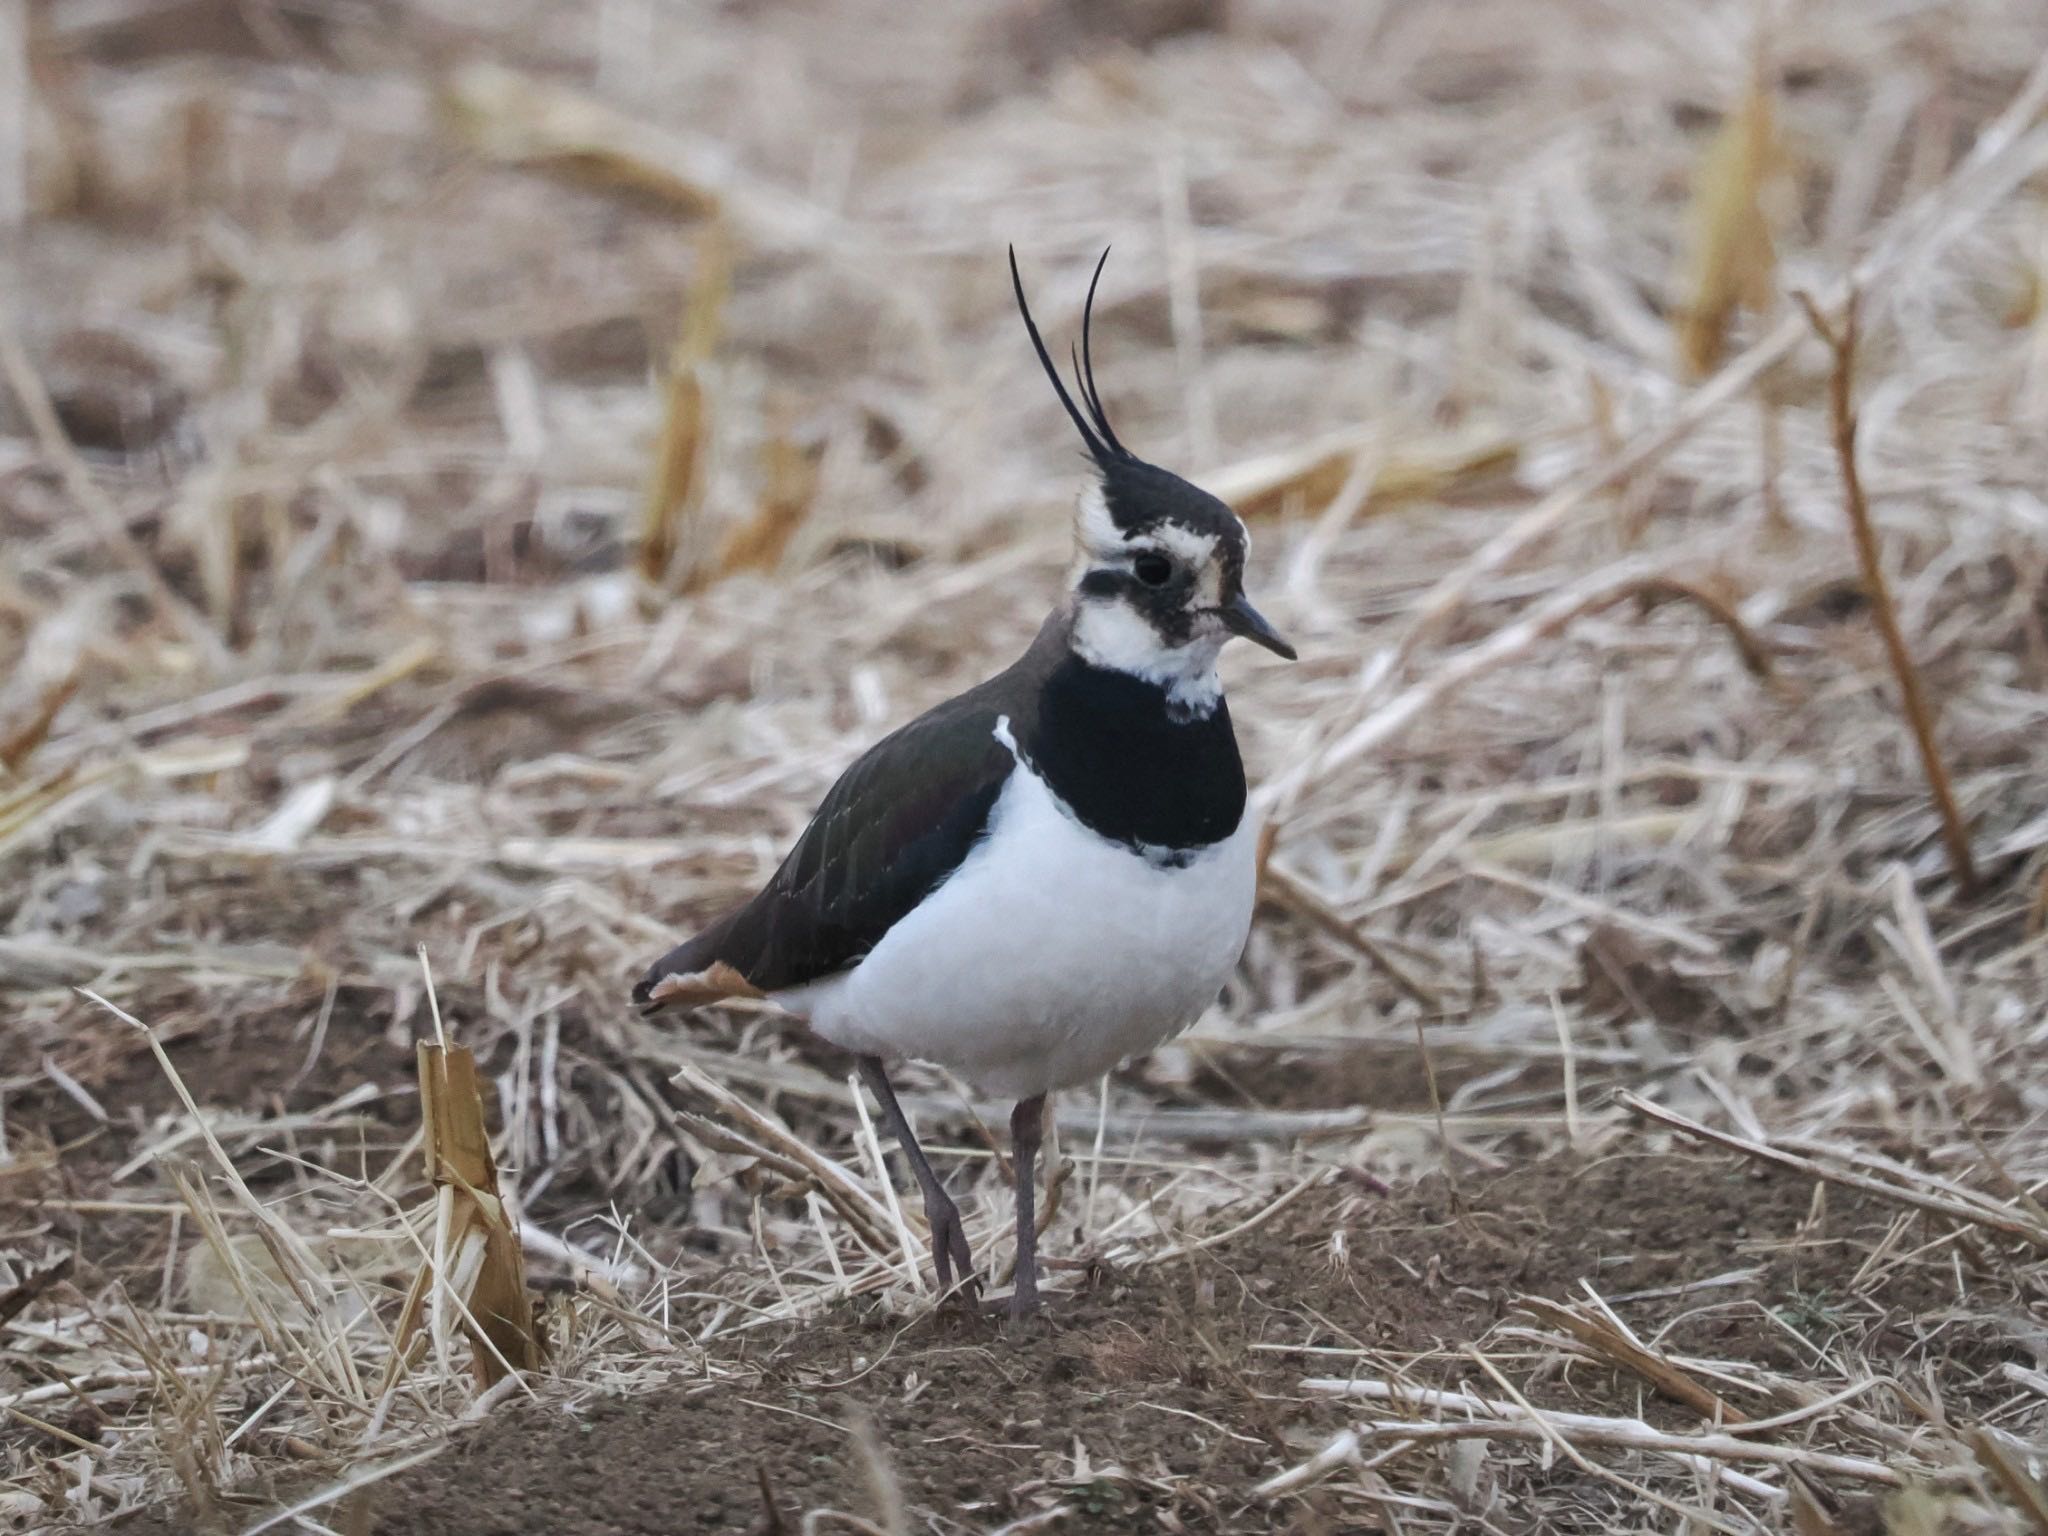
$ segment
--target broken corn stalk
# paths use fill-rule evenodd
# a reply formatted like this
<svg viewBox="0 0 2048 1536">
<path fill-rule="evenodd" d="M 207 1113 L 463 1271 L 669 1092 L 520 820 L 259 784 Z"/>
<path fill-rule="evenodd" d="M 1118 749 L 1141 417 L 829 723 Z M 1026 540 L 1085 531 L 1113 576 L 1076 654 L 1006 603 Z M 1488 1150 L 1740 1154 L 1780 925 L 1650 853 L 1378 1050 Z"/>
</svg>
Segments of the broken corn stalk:
<svg viewBox="0 0 2048 1536">
<path fill-rule="evenodd" d="M 1783 158 L 1776 127 L 1773 93 L 1761 51 L 1742 97 L 1703 152 L 1695 178 L 1689 218 L 1690 232 L 1683 302 L 1675 321 L 1680 359 L 1694 377 L 1703 377 L 1719 366 L 1733 319 L 1740 308 L 1762 313 L 1775 299 L 1775 247 L 1766 205 L 1768 184 L 1781 168 Z"/>
<path fill-rule="evenodd" d="M 391 1375 L 394 1380 L 415 1362 L 421 1346 L 423 1325 L 437 1346 L 445 1347 L 452 1314 L 471 1343 L 473 1369 L 481 1387 L 489 1387 L 511 1372 L 537 1369 L 546 1359 L 526 1285 L 519 1239 L 499 1192 L 498 1176 L 486 1132 L 475 1061 L 468 1048 L 420 1042 L 417 1048 L 427 1174 L 436 1189 L 432 1251 L 409 1291 L 399 1321 Z"/>
<path fill-rule="evenodd" d="M 818 457 L 784 435 L 776 435 L 765 444 L 762 453 L 762 473 L 765 484 L 752 517 L 730 531 L 721 546 L 711 580 L 719 580 L 747 570 L 770 571 L 776 567 L 812 509 L 819 484 Z"/>
<path fill-rule="evenodd" d="M 1348 429 L 1295 446 L 1250 457 L 1209 472 L 1201 482 L 1247 519 L 1279 516 L 1291 508 L 1316 513 L 1340 493 L 1361 454 L 1376 449 L 1377 435 Z M 1487 431 L 1405 441 L 1378 464 L 1365 504 L 1374 509 L 1420 501 L 1441 501 L 1498 485 L 1511 478 L 1521 460 L 1522 444 L 1515 438 Z"/>
<path fill-rule="evenodd" d="M 700 239 L 693 284 L 684 309 L 664 391 L 662 418 L 644 501 L 636 562 L 641 575 L 650 585 L 665 585 L 676 567 L 692 515 L 701 497 L 707 451 L 710 401 L 705 373 L 716 347 L 730 285 L 732 248 L 723 225 L 713 220 Z"/>
</svg>

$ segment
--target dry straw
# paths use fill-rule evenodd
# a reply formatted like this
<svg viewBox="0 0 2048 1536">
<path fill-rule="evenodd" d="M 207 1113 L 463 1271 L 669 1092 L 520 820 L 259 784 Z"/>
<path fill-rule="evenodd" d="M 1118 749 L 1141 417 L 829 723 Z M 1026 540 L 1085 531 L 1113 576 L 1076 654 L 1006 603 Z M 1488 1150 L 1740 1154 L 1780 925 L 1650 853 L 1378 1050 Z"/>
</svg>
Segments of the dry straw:
<svg viewBox="0 0 2048 1536">
<path fill-rule="evenodd" d="M 26 159 L 0 379 L 0 1529 L 146 1519 L 167 1500 L 221 1531 L 402 1521 L 452 1434 L 498 1435 L 514 1398 L 531 1445 L 606 1395 L 703 1392 L 832 1441 L 839 1482 L 742 1463 L 746 1515 L 788 1530 L 905 1529 L 1037 1530 L 1129 1495 L 1193 1528 L 1642 1529 L 2041 1533 L 2048 806 L 2042 205 L 2048 41 L 2032 0 L 1796 5 L 1652 5 L 1234 6 L 1148 31 L 1151 7 L 944 6 L 906 30 L 862 4 L 705 10 L 667 47 L 661 6 L 233 7 L 188 39 L 143 0 L 37 9 L 0 171 Z M 1007 305 L 999 251 L 1013 237 L 1045 278 L 1044 325 L 1072 331 L 1092 254 L 1114 239 L 1096 342 L 1120 432 L 1235 499 L 1254 520 L 1253 586 L 1306 659 L 1225 658 L 1235 721 L 1274 833 L 1253 944 L 1226 997 L 1184 1042 L 1052 1110 L 1072 1188 L 1045 1201 L 1052 1298 L 1084 1319 L 1040 1356 L 1081 1384 L 1033 1430 L 987 1395 L 971 1499 L 908 1437 L 980 1340 L 932 1350 L 920 1220 L 840 1070 L 747 1001 L 652 1029 L 622 1004 L 636 966 L 763 877 L 832 776 L 878 735 L 1016 654 L 1059 586 L 1079 465 Z M 1796 1188 L 1801 1217 L 1738 1235 L 1597 1193 L 1609 1171 L 1668 1146 Z M 995 1106 L 922 1069 L 902 1095 L 993 1271 L 1009 1262 Z M 1602 1233 L 1601 1259 L 1556 1283 L 1470 1281 L 1502 1176 L 1576 1154 L 1551 1242 Z M 1060 1413 L 1088 1393 L 1115 1399 L 1116 1444 L 1077 1444 Z M 1855 376 L 1786 296 L 1805 291 L 1836 342 L 1859 294 Z M 1129 1342 L 1136 1321 L 1182 1331 L 1167 1367 Z M 1194 1471 L 1146 1455 L 1145 1423 L 1170 1424 Z M 1457 1196 L 1422 1220 L 1412 1184 L 1445 1169 Z M 1141 1320 L 1107 1315 L 1121 1284 L 1159 1302 Z"/>
<path fill-rule="evenodd" d="M 485 1124 L 474 1053 L 447 1042 L 424 950 L 421 957 L 437 1038 L 417 1043 L 422 1128 L 421 1145 L 435 1201 L 430 1256 L 421 1268 L 399 1314 L 386 1392 L 416 1363 L 423 1326 L 445 1363 L 450 1312 L 470 1336 L 473 1368 L 481 1387 L 489 1389 L 516 1372 L 539 1370 L 547 1355 L 538 1331 L 515 1222 L 505 1200 Z"/>
</svg>

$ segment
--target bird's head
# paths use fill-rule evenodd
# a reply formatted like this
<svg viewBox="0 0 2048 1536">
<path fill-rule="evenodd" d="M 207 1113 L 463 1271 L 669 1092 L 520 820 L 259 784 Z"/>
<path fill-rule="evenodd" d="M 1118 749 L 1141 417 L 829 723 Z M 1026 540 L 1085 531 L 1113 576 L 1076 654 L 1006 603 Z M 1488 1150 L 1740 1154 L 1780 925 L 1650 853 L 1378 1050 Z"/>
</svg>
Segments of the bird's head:
<svg viewBox="0 0 2048 1536">
<path fill-rule="evenodd" d="M 1175 704 L 1195 714 L 1207 714 L 1219 696 L 1215 660 L 1226 640 L 1240 635 L 1291 661 L 1297 652 L 1248 601 L 1242 582 L 1249 538 L 1243 523 L 1225 502 L 1167 470 L 1140 459 L 1123 446 L 1108 421 L 1094 379 L 1089 338 L 1099 261 L 1088 294 L 1074 370 L 1081 405 L 1067 389 L 1030 314 L 1012 250 L 1011 269 L 1020 312 L 1045 371 L 1082 438 L 1098 475 L 1079 500 L 1073 585 L 1072 647 L 1092 664 L 1146 678 L 1163 686 Z"/>
</svg>

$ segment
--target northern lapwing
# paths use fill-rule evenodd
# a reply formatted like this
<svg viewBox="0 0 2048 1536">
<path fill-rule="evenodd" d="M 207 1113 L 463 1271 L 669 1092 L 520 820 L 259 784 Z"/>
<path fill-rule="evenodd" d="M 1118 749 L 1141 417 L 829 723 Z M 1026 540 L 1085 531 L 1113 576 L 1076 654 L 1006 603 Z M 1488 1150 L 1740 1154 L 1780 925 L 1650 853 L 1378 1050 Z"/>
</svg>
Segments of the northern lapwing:
<svg viewBox="0 0 2048 1536">
<path fill-rule="evenodd" d="M 1246 528 L 1225 502 L 1128 451 L 1111 426 L 1094 379 L 1090 335 L 1099 260 L 1088 291 L 1071 395 L 1032 320 L 1013 250 L 1009 261 L 1018 307 L 1040 362 L 1091 456 L 1096 479 L 1080 496 L 1069 591 L 1023 657 L 999 675 L 935 707 L 874 745 L 840 777 L 779 869 L 757 895 L 651 965 L 632 995 L 648 1011 L 739 996 L 765 998 L 854 1056 L 920 1183 L 940 1289 L 979 1289 L 958 1211 L 916 1143 L 883 1067 L 887 1057 L 940 1063 L 986 1093 L 1012 1099 L 1018 1257 L 1011 1315 L 1036 1309 L 1034 1171 L 1047 1093 L 1088 1082 L 1181 1032 L 1213 1002 L 1242 955 L 1255 903 L 1257 830 L 1216 662 L 1226 641 L 1240 635 L 1291 661 L 1296 653 L 1245 597 Z"/>
</svg>

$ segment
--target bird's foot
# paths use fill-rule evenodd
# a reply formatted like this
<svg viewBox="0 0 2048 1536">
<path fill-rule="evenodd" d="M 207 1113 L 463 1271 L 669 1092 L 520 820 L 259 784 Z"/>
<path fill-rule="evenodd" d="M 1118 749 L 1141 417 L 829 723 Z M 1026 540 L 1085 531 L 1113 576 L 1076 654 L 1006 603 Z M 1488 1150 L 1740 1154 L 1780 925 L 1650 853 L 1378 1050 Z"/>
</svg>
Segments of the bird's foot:
<svg viewBox="0 0 2048 1536">
<path fill-rule="evenodd" d="M 1035 1284 L 1028 1284 L 1020 1280 L 1013 1290 L 1006 1307 L 1007 1320 L 1013 1330 L 1022 1328 L 1040 1314 L 1041 1304 Z"/>
<path fill-rule="evenodd" d="M 1049 1314 L 1036 1290 L 1024 1291 L 1013 1289 L 1009 1294 L 989 1297 L 982 1301 L 979 1308 L 981 1316 L 999 1325 L 1004 1332 L 1019 1336 L 1030 1334 L 1048 1318 Z"/>
<path fill-rule="evenodd" d="M 1002 1319 L 1013 1332 L 1045 1315 L 1041 1293 L 1036 1282 L 1035 1269 L 1018 1271 L 1013 1278 L 1012 1288 L 1008 1295 L 989 1298 L 984 1305 L 985 1314 Z"/>
<path fill-rule="evenodd" d="M 927 1201 L 926 1209 L 934 1268 L 944 1301 L 963 1299 L 970 1308 L 978 1304 L 981 1291 L 981 1280 L 975 1270 L 958 1208 L 949 1198 Z"/>
</svg>

